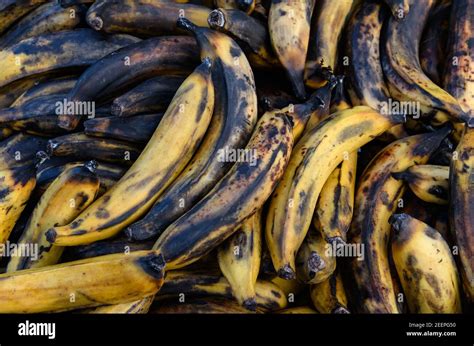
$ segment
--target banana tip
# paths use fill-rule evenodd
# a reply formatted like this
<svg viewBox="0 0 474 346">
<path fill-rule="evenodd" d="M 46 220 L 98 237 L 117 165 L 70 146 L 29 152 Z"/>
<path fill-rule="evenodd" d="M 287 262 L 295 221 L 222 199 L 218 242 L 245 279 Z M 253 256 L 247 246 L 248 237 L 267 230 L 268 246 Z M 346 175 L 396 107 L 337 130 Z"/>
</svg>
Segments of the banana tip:
<svg viewBox="0 0 474 346">
<path fill-rule="evenodd" d="M 89 160 L 91 161 L 87 161 L 84 165 L 91 173 L 95 173 L 98 166 L 98 163 L 94 160 Z"/>
<path fill-rule="evenodd" d="M 47 242 L 54 243 L 57 237 L 57 232 L 53 229 L 55 228 L 50 228 L 45 234 Z"/>
<path fill-rule="evenodd" d="M 223 28 L 225 25 L 225 17 L 223 12 L 219 9 L 214 9 L 216 10 L 211 11 L 208 17 L 208 23 L 210 27 L 214 29 L 217 28 Z"/>
<path fill-rule="evenodd" d="M 278 276 L 283 279 L 288 280 L 292 280 L 296 278 L 296 276 L 294 270 L 287 264 L 278 270 Z"/>
<path fill-rule="evenodd" d="M 112 115 L 117 116 L 122 116 L 124 109 L 122 105 L 120 105 L 114 101 L 111 106 L 111 111 Z"/>
<path fill-rule="evenodd" d="M 347 308 L 340 306 L 336 308 L 331 312 L 334 314 L 350 314 L 350 312 Z"/>
<path fill-rule="evenodd" d="M 401 213 L 403 214 L 394 214 L 389 218 L 389 222 L 396 231 L 400 231 L 403 223 L 404 222 L 407 220 L 408 220 L 409 216 L 407 214 Z"/>
<path fill-rule="evenodd" d="M 242 305 L 243 305 L 244 308 L 250 311 L 256 311 L 257 305 L 256 300 L 253 298 L 249 298 L 245 300 Z"/>
<path fill-rule="evenodd" d="M 103 28 L 103 23 L 104 25 L 102 18 L 101 18 L 98 16 L 93 16 L 95 17 L 88 18 L 87 23 L 88 21 L 89 26 L 93 28 L 94 30 L 99 31 Z"/>
</svg>

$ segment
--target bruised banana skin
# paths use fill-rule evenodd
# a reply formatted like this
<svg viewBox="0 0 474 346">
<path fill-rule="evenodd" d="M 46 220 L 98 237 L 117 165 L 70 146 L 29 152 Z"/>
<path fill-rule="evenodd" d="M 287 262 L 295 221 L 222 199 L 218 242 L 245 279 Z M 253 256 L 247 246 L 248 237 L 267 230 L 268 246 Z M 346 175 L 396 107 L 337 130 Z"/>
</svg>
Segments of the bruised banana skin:
<svg viewBox="0 0 474 346">
<path fill-rule="evenodd" d="M 305 87 L 303 78 L 305 63 L 309 42 L 311 22 L 311 16 L 314 6 L 314 0 L 303 0 L 295 2 L 283 1 L 277 1 L 273 0 L 271 5 L 269 13 L 268 23 L 271 42 L 277 57 L 286 71 L 293 88 L 295 95 L 300 99 L 304 99 L 306 95 Z"/>
<path fill-rule="evenodd" d="M 211 251 L 236 231 L 236 226 L 261 208 L 273 191 L 278 181 L 284 173 L 290 157 L 293 145 L 292 129 L 289 118 L 284 114 L 276 114 L 266 113 L 259 121 L 253 134 L 246 148 L 246 152 L 253 152 L 255 162 L 237 162 L 206 196 L 179 219 L 169 226 L 159 238 L 154 246 L 163 256 L 169 268 L 180 268 L 192 263 Z"/>
<path fill-rule="evenodd" d="M 152 137 L 138 158 L 122 178 L 108 191 L 90 206 L 71 223 L 65 226 L 52 228 L 47 232 L 47 239 L 56 245 L 65 246 L 73 246 L 86 244 L 111 237 L 143 215 L 184 168 L 191 158 L 204 136 L 209 124 L 214 106 L 214 88 L 211 77 L 211 63 L 207 58 L 181 85 Z M 180 107 L 186 104 L 186 112 L 182 112 Z"/>
<path fill-rule="evenodd" d="M 243 43 L 244 49 L 248 53 L 251 64 L 257 67 L 262 67 L 266 68 L 279 65 L 279 62 L 273 53 L 267 28 L 258 20 L 239 10 L 218 8 L 210 13 L 208 19 L 208 23 L 211 28 L 215 29 L 227 34 Z"/>
<path fill-rule="evenodd" d="M 414 165 L 403 172 L 393 173 L 392 176 L 397 179 L 401 179 L 407 183 L 411 190 L 417 197 L 426 202 L 443 205 L 448 205 L 449 177 L 449 167 L 445 166 L 429 165 Z"/>
<path fill-rule="evenodd" d="M 183 270 L 181 271 L 170 271 L 166 277 L 165 283 L 160 291 L 156 296 L 156 300 L 160 301 L 164 299 L 174 298 L 178 301 L 180 294 L 184 294 L 184 296 L 219 296 L 232 299 L 235 295 L 229 282 L 225 278 L 219 275 L 207 274 Z M 257 280 L 255 287 L 256 296 L 255 297 L 256 304 L 255 309 L 264 309 L 269 311 L 281 309 L 287 307 L 287 301 L 284 292 L 278 288 L 278 286 L 268 281 L 262 280 Z"/>
<path fill-rule="evenodd" d="M 116 116 L 125 117 L 142 113 L 152 113 L 164 110 L 172 99 L 177 90 L 184 80 L 185 78 L 181 76 L 158 76 L 147 80 L 114 100 L 111 107 L 111 113 Z"/>
<path fill-rule="evenodd" d="M 24 165 L 11 168 L 1 168 L 0 173 L 0 244 L 4 244 L 8 239 L 12 230 L 25 207 L 36 184 L 34 165 L 30 164 L 24 164 Z"/>
<path fill-rule="evenodd" d="M 309 45 L 308 54 L 305 66 L 304 77 L 307 86 L 313 88 L 318 88 L 322 86 L 326 83 L 326 74 L 335 70 L 337 65 L 339 41 L 346 23 L 350 16 L 352 8 L 354 4 L 354 0 L 340 0 L 336 1 L 330 0 L 317 0 L 311 25 L 311 35 L 309 39 Z"/>
<path fill-rule="evenodd" d="M 119 163 L 127 165 L 131 165 L 140 155 L 140 151 L 139 147 L 129 143 L 112 139 L 100 138 L 87 136 L 86 134 L 78 132 L 62 136 L 49 140 L 48 145 L 48 154 L 52 156 L 72 156 L 80 160 L 90 158 L 114 163 Z"/>
<path fill-rule="evenodd" d="M 0 170 L 8 169 L 27 164 L 33 164 L 36 158 L 36 152 L 42 150 L 46 149 L 47 139 L 35 136 L 27 135 L 20 133 L 11 136 L 0 143 Z"/>
<path fill-rule="evenodd" d="M 148 296 L 146 298 L 127 303 L 123 303 L 119 304 L 111 305 L 100 306 L 89 311 L 86 312 L 89 314 L 147 314 L 154 300 L 154 296 Z"/>
<path fill-rule="evenodd" d="M 66 68 L 83 67 L 92 64 L 104 56 L 120 48 L 139 41 L 139 39 L 126 35 L 121 35 L 105 36 L 95 32 L 90 29 L 77 29 L 42 35 L 26 39 L 0 51 L 0 69 L 2 73 L 0 77 L 0 87 L 4 86 L 22 78 Z"/>
<path fill-rule="evenodd" d="M 310 229 L 298 251 L 296 258 L 296 275 L 299 280 L 306 284 L 316 284 L 326 280 L 332 275 L 336 268 L 336 256 L 328 252 L 330 245 L 319 230 Z"/>
<path fill-rule="evenodd" d="M 397 20 L 404 20 L 404 18 L 408 15 L 411 8 L 410 6 L 411 2 L 411 0 L 383 0 L 390 9 L 392 13 L 392 16 Z"/>
<path fill-rule="evenodd" d="M 254 311 L 256 308 L 255 291 L 255 287 L 260 268 L 262 227 L 261 226 L 261 209 L 252 216 L 245 220 L 237 231 L 218 248 L 218 255 L 217 255 L 219 266 L 223 274 L 229 282 L 232 288 L 233 294 L 239 303 L 248 309 Z"/>
<path fill-rule="evenodd" d="M 31 313 L 63 311 L 109 304 L 117 304 L 131 302 L 155 294 L 160 288 L 163 283 L 164 271 L 164 264 L 161 256 L 150 250 L 133 252 L 129 254 L 118 254 L 96 257 L 89 259 L 59 264 L 37 269 L 31 269 L 0 275 L 0 313 Z"/>
<path fill-rule="evenodd" d="M 91 119 L 84 122 L 84 133 L 89 136 L 92 136 L 108 138 L 125 141 L 138 144 L 148 142 L 163 116 L 163 113 L 158 113 L 156 114 L 151 114 L 137 115 L 125 118 L 121 117 L 111 117 Z"/>
<path fill-rule="evenodd" d="M 55 2 L 51 2 L 40 6 L 27 15 L 19 21 L 10 29 L 1 36 L 0 41 L 0 48 L 4 48 L 16 43 L 24 39 L 48 33 L 58 32 L 64 30 L 72 30 L 81 24 L 85 23 L 86 8 L 78 5 L 65 9 Z"/>
<path fill-rule="evenodd" d="M 291 279 L 295 278 L 295 255 L 303 241 L 309 228 L 318 197 L 325 182 L 334 169 L 342 162 L 345 152 L 352 152 L 382 133 L 395 124 L 399 120 L 386 117 L 366 106 L 359 106 L 330 115 L 300 139 L 294 149 L 288 166 L 274 193 L 270 203 L 266 224 L 266 241 L 271 253 L 275 269 L 282 278 Z"/>
<path fill-rule="evenodd" d="M 103 31 L 107 33 L 116 33 L 118 32 L 141 35 L 150 35 L 155 36 L 180 33 L 176 24 L 179 18 L 184 17 L 190 20 L 200 26 L 207 27 L 207 18 L 211 10 L 204 6 L 190 4 L 176 3 L 164 0 L 146 1 L 123 0 L 119 1 L 100 0 L 95 2 L 90 8 L 87 14 L 87 21 L 90 27 L 98 31 Z"/>
<path fill-rule="evenodd" d="M 394 232 L 391 245 L 393 259 L 407 299 L 410 313 L 461 313 L 461 297 L 459 289 L 459 278 L 457 268 L 449 246 L 439 232 L 422 222 L 406 214 L 395 214 L 390 219 Z"/>
<path fill-rule="evenodd" d="M 148 39 L 128 46 L 104 57 L 93 64 L 81 75 L 74 88 L 68 95 L 68 101 L 75 102 L 91 101 L 108 96 L 133 84 L 157 75 L 168 74 L 182 74 L 193 70 L 197 63 L 196 48 L 195 40 L 191 37 L 179 36 L 162 36 Z M 59 119 L 60 126 L 68 130 L 76 128 L 81 118 L 81 114 L 60 114 Z"/>
<path fill-rule="evenodd" d="M 369 2 L 361 5 L 349 23 L 348 46 L 348 52 L 350 57 L 351 63 L 349 67 L 350 73 L 349 73 L 351 85 L 349 89 L 351 100 L 354 105 L 367 105 L 377 110 L 381 110 L 381 104 L 388 101 L 390 94 L 385 82 L 382 67 L 380 60 L 380 37 L 383 23 L 387 16 L 385 11 L 381 4 L 373 2 Z"/>
<path fill-rule="evenodd" d="M 386 77 L 393 86 L 412 101 L 417 101 L 424 105 L 435 109 L 442 110 L 450 114 L 453 119 L 457 121 L 465 121 L 469 123 L 469 119 L 462 109 L 459 103 L 454 97 L 431 81 L 422 70 L 419 58 L 419 45 L 423 31 L 426 22 L 430 11 L 434 5 L 434 0 L 410 0 L 410 11 L 404 20 L 398 21 L 392 17 L 389 20 L 382 35 L 383 41 L 381 45 L 382 51 L 382 66 Z"/>
<path fill-rule="evenodd" d="M 70 91 L 74 86 L 77 80 L 76 78 L 62 78 L 58 79 L 48 80 L 33 86 L 26 91 L 12 103 L 11 107 L 20 107 L 26 104 L 32 100 L 37 98 L 54 94 L 64 94 Z"/>
<path fill-rule="evenodd" d="M 83 210 L 93 202 L 99 190 L 99 180 L 94 171 L 95 162 L 92 161 L 80 166 L 73 167 L 65 171 L 57 178 L 53 182 L 41 197 L 32 214 L 20 239 L 16 244 L 36 244 L 39 249 L 36 259 L 29 256 L 21 256 L 12 257 L 7 266 L 7 272 L 12 272 L 26 269 L 43 267 L 55 264 L 59 261 L 64 248 L 53 246 L 45 239 L 45 231 L 51 227 L 64 225 L 71 221 Z"/>
<path fill-rule="evenodd" d="M 149 239 L 160 234 L 208 193 L 229 170 L 233 163 L 221 158 L 222 152 L 227 150 L 230 152 L 244 148 L 252 134 L 257 118 L 257 100 L 253 73 L 245 55 L 234 41 L 229 37 L 221 33 L 205 28 L 197 27 L 182 17 L 179 25 L 191 31 L 195 35 L 201 50 L 201 58 L 208 56 L 213 60 L 214 67 L 212 76 L 216 91 L 214 112 L 212 120 L 203 142 L 192 160 L 184 171 L 162 195 L 144 218 L 131 226 L 125 231 L 130 238 L 137 240 Z"/>
<path fill-rule="evenodd" d="M 340 273 L 336 272 L 324 281 L 310 286 L 310 296 L 314 306 L 319 313 L 331 314 L 332 313 L 350 313 L 348 306 L 348 301 L 342 279 Z"/>
<path fill-rule="evenodd" d="M 22 4 L 15 0 L 4 0 L 0 5 L 0 34 L 4 34 L 7 29 L 19 19 L 37 7 L 42 3 L 48 2 L 46 0 L 40 1 L 35 1 L 30 3 Z"/>
<path fill-rule="evenodd" d="M 351 291 L 354 295 L 356 311 L 367 313 L 398 313 L 399 309 L 397 305 L 395 290 L 392 281 L 389 263 L 388 246 L 390 231 L 389 218 L 397 208 L 399 198 L 403 195 L 405 188 L 404 183 L 393 178 L 390 172 L 400 172 L 415 164 L 426 164 L 431 154 L 437 149 L 441 142 L 447 135 L 449 130 L 443 129 L 436 132 L 411 136 L 393 142 L 377 154 L 362 174 L 356 194 L 356 199 L 353 220 L 348 237 L 350 243 L 363 247 L 364 255 L 363 262 L 358 258 L 352 259 L 350 265 L 354 286 Z"/>
<path fill-rule="evenodd" d="M 450 225 L 452 236 L 459 249 L 459 260 L 464 290 L 469 301 L 474 303 L 474 214 L 471 209 L 474 204 L 474 186 L 473 182 L 474 170 L 474 130 L 467 127 L 455 151 L 459 157 L 451 161 L 449 182 L 450 180 Z"/>
</svg>

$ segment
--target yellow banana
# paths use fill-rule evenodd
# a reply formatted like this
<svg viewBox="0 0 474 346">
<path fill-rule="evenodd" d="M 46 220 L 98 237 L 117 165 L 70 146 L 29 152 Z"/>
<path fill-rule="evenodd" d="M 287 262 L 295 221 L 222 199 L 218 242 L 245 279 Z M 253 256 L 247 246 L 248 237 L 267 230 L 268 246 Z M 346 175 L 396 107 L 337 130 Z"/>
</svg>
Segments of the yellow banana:
<svg viewBox="0 0 474 346">
<path fill-rule="evenodd" d="M 300 0 L 296 1 L 284 0 L 282 1 L 273 1 L 270 8 L 268 21 L 269 31 L 271 42 L 277 57 L 287 73 L 295 94 L 299 98 L 304 99 L 306 95 L 305 87 L 303 77 L 309 41 L 311 21 L 311 17 L 314 6 L 314 0 Z"/>
<path fill-rule="evenodd" d="M 348 302 L 341 276 L 339 272 L 336 272 L 325 280 L 317 284 L 311 285 L 310 290 L 310 295 L 314 306 L 318 312 L 327 314 L 332 313 L 350 313 L 348 309 Z"/>
<path fill-rule="evenodd" d="M 266 226 L 266 239 L 275 268 L 281 277 L 291 279 L 295 277 L 295 255 L 304 239 L 309 228 L 320 192 L 327 179 L 332 172 L 344 159 L 344 153 L 349 153 L 357 149 L 385 131 L 392 126 L 397 120 L 386 117 L 366 106 L 360 106 L 333 114 L 327 118 L 301 138 L 294 150 L 287 168 L 274 193 L 270 203 Z"/>
<path fill-rule="evenodd" d="M 39 251 L 34 256 L 12 257 L 7 267 L 7 272 L 12 272 L 25 269 L 43 267 L 57 263 L 63 251 L 62 247 L 52 245 L 45 239 L 45 231 L 54 226 L 61 226 L 70 222 L 83 210 L 93 202 L 99 190 L 99 179 L 94 172 L 96 163 L 92 161 L 82 165 L 72 167 L 66 170 L 54 180 L 41 197 L 33 212 L 17 245 L 36 246 Z"/>
<path fill-rule="evenodd" d="M 455 263 L 451 253 L 451 249 L 443 238 L 437 231 L 426 224 L 406 214 L 394 214 L 390 219 L 394 232 L 391 245 L 393 259 L 407 299 L 410 313 L 461 313 L 461 298 L 459 290 L 459 278 Z"/>
<path fill-rule="evenodd" d="M 261 226 L 261 210 L 243 222 L 239 229 L 224 243 L 218 249 L 218 255 L 217 255 L 219 266 L 223 274 L 229 282 L 232 288 L 233 293 L 238 302 L 249 310 L 256 310 L 255 291 L 255 287 L 260 268 L 262 227 Z"/>
<path fill-rule="evenodd" d="M 138 300 L 156 293 L 163 283 L 164 271 L 164 263 L 161 256 L 152 251 L 139 251 L 126 254 L 117 254 L 98 257 L 35 269 L 31 269 L 0 275 L 0 313 L 29 313 L 62 311 L 103 305 L 124 303 Z"/>
<path fill-rule="evenodd" d="M 449 129 L 443 129 L 436 132 L 411 136 L 395 141 L 378 153 L 367 167 L 362 175 L 357 189 L 353 221 L 348 236 L 348 240 L 363 251 L 363 257 L 351 259 L 351 269 L 354 285 L 353 292 L 357 311 L 368 313 L 399 313 L 396 296 L 389 265 L 388 244 L 390 232 L 389 218 L 396 209 L 404 191 L 404 184 L 391 176 L 391 172 L 400 172 L 415 164 L 425 164 L 449 132 Z"/>
<path fill-rule="evenodd" d="M 407 183 L 411 190 L 417 197 L 426 202 L 444 205 L 448 204 L 449 178 L 449 167 L 445 166 L 429 165 L 414 165 L 405 171 L 391 174 L 394 178 L 403 180 Z"/>
<path fill-rule="evenodd" d="M 147 314 L 154 300 L 154 296 L 148 296 L 146 298 L 126 303 L 117 304 L 113 305 L 108 305 L 100 306 L 89 311 L 86 313 L 93 314 Z"/>
<path fill-rule="evenodd" d="M 46 234 L 48 241 L 60 246 L 71 246 L 89 243 L 111 237 L 136 220 L 150 207 L 163 191 L 174 179 L 186 165 L 197 148 L 207 129 L 211 118 L 214 102 L 214 89 L 211 77 L 211 63 L 207 58 L 181 85 L 152 137 L 139 157 L 128 171 L 114 186 L 85 210 L 69 225 L 51 228 Z M 168 154 L 163 156 L 164 151 Z"/>
</svg>

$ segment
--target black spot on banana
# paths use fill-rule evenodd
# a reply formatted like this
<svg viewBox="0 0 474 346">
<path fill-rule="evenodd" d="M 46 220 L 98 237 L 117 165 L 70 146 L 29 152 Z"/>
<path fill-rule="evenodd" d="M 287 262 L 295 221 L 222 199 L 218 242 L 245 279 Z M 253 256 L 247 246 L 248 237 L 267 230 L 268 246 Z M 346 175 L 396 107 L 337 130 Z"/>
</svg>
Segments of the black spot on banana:
<svg viewBox="0 0 474 346">
<path fill-rule="evenodd" d="M 448 135 L 450 130 L 445 128 L 436 132 L 411 136 L 393 142 L 377 154 L 362 174 L 356 194 L 355 206 L 353 220 L 347 239 L 355 246 L 359 246 L 363 252 L 363 257 L 350 258 L 351 274 L 354 286 L 352 292 L 356 311 L 370 313 L 395 313 L 399 312 L 389 264 L 388 247 L 390 232 L 389 218 L 396 209 L 404 192 L 404 184 L 391 176 L 391 172 L 400 172 L 415 164 L 425 164 L 444 138 Z"/>
<path fill-rule="evenodd" d="M 195 39 L 188 37 L 166 36 L 153 38 L 136 43 L 110 54 L 89 67 L 81 76 L 75 86 L 68 96 L 68 101 L 75 102 L 94 101 L 120 92 L 131 85 L 161 74 L 183 74 L 193 69 L 197 62 Z M 70 130 L 76 128 L 83 114 L 62 114 L 59 118 L 60 127 Z"/>
<path fill-rule="evenodd" d="M 311 34 L 309 40 L 309 46 L 304 73 L 304 79 L 307 86 L 313 88 L 319 88 L 325 84 L 327 80 L 327 74 L 335 70 L 339 59 L 338 46 L 344 28 L 350 16 L 354 4 L 354 0 L 317 0 L 311 22 Z"/>
<path fill-rule="evenodd" d="M 111 106 L 111 114 L 118 116 L 125 117 L 138 114 L 149 113 L 153 113 L 165 110 L 169 104 L 177 90 L 184 80 L 185 78 L 181 76 L 157 76 L 142 83 L 114 100 Z"/>
<path fill-rule="evenodd" d="M 195 205 L 185 214 L 166 229 L 153 247 L 162 253 L 169 268 L 178 268 L 188 265 L 208 253 L 236 231 L 236 226 L 263 206 L 264 202 L 268 199 L 285 170 L 290 156 L 293 144 L 292 130 L 288 117 L 284 114 L 279 113 L 275 114 L 267 113 L 260 120 L 245 150 L 249 157 L 238 162 L 231 169 L 203 199 Z"/>
<path fill-rule="evenodd" d="M 25 77 L 36 75 L 41 73 L 55 71 L 61 69 L 82 68 L 92 64 L 104 56 L 120 48 L 138 41 L 139 39 L 126 35 L 119 35 L 105 36 L 95 32 L 90 29 L 77 29 L 42 35 L 23 40 L 11 46 L 0 51 L 0 69 L 2 73 L 0 76 L 0 87 Z"/>
<path fill-rule="evenodd" d="M 148 239 L 162 233 L 164 229 L 186 212 L 214 187 L 217 182 L 226 174 L 233 164 L 222 158 L 222 153 L 243 149 L 249 140 L 257 119 L 257 102 L 253 74 L 250 66 L 244 54 L 237 44 L 229 37 L 221 33 L 209 29 L 197 27 L 183 17 L 178 24 L 192 31 L 196 38 L 201 50 L 201 58 L 210 57 L 213 61 L 214 68 L 212 72 L 212 76 L 216 91 L 214 113 L 209 129 L 198 151 L 184 172 L 163 194 L 144 218 L 131 226 L 126 231 L 128 236 L 136 240 Z"/>
<path fill-rule="evenodd" d="M 155 294 L 160 288 L 163 283 L 164 273 L 164 263 L 161 256 L 152 251 L 139 251 L 128 254 L 115 254 L 49 266 L 44 268 L 32 269 L 0 275 L 0 313 L 30 313 L 63 311 L 103 305 L 124 303 L 134 301 Z"/>
<path fill-rule="evenodd" d="M 349 153 L 359 148 L 394 125 L 397 120 L 388 118 L 366 106 L 360 106 L 333 114 L 321 122 L 317 126 L 302 137 L 294 149 L 288 166 L 273 195 L 269 209 L 266 226 L 266 240 L 271 253 L 275 268 L 281 277 L 291 279 L 295 277 L 295 255 L 303 241 L 310 226 L 312 218 L 321 189 L 331 173 L 342 161 L 345 153 Z"/>
<path fill-rule="evenodd" d="M 455 262 L 450 248 L 439 232 L 422 222 L 406 214 L 394 214 L 389 220 L 394 230 L 394 234 L 391 243 L 393 259 L 407 299 L 410 313 L 461 313 L 461 298 L 459 288 L 459 278 Z"/>
<path fill-rule="evenodd" d="M 90 8 L 87 14 L 87 21 L 90 27 L 96 30 L 100 30 L 109 33 L 113 33 L 120 32 L 141 35 L 159 36 L 159 35 L 180 33 L 176 24 L 178 19 L 184 17 L 190 20 L 200 26 L 207 26 L 207 18 L 211 10 L 207 7 L 192 4 L 180 3 L 165 0 L 145 1 L 138 2 L 133 0 L 121 0 L 117 1 L 101 0 L 97 0 Z"/>
<path fill-rule="evenodd" d="M 305 62 L 308 50 L 311 22 L 311 17 L 314 6 L 314 0 L 289 1 L 273 0 L 269 12 L 268 24 L 271 42 L 277 57 L 287 73 L 295 94 L 298 98 L 302 99 L 306 98 L 306 92 L 303 77 L 305 66 Z"/>
<path fill-rule="evenodd" d="M 206 132 L 211 119 L 214 106 L 214 87 L 211 76 L 211 61 L 207 58 L 181 85 L 152 137 L 136 161 L 123 177 L 107 192 L 82 213 L 69 225 L 50 229 L 47 234 L 48 240 L 57 245 L 72 246 L 86 244 L 111 237 L 119 232 L 142 216 L 186 166 L 197 149 Z"/>
</svg>

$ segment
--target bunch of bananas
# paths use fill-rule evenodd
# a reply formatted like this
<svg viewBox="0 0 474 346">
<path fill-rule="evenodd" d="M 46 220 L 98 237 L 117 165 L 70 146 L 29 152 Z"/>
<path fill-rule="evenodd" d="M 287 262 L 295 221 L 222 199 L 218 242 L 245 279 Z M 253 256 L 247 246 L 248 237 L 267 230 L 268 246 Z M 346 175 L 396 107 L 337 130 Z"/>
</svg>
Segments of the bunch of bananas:
<svg viewBox="0 0 474 346">
<path fill-rule="evenodd" d="M 3 0 L 0 6 L 0 313 L 33 313 L 77 310 L 82 313 L 458 313 L 472 309 L 474 301 L 474 51 L 474 0 L 103 0 Z"/>
</svg>

